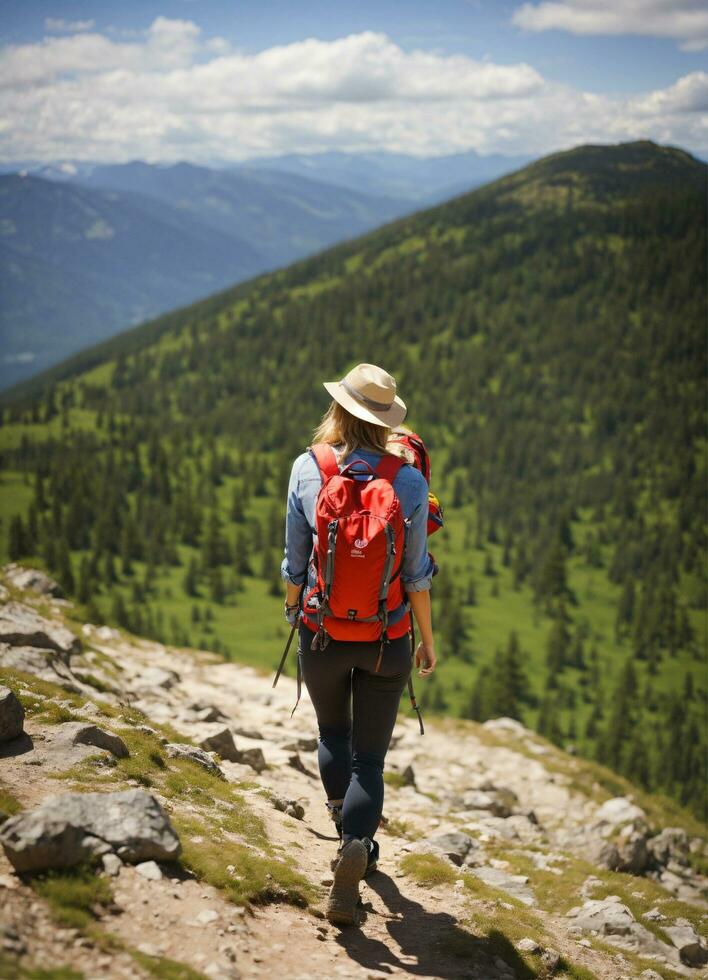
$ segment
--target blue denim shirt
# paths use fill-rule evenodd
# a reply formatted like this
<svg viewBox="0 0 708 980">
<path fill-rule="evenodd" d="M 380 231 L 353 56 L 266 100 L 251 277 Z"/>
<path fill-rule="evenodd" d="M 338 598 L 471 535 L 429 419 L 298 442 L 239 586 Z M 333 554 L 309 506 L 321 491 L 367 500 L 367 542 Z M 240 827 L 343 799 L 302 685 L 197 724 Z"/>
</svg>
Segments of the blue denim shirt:
<svg viewBox="0 0 708 980">
<path fill-rule="evenodd" d="M 309 450 L 297 457 L 293 465 L 288 488 L 285 539 L 285 555 L 281 565 L 282 579 L 298 586 L 306 581 L 309 588 L 316 586 L 316 575 L 309 561 L 312 552 L 315 521 L 315 507 L 321 484 L 320 470 Z M 435 565 L 427 550 L 428 485 L 422 474 L 410 464 L 403 464 L 392 484 L 400 502 L 408 527 L 401 579 L 407 592 L 429 590 Z M 380 454 L 366 450 L 356 450 L 340 462 L 346 464 L 360 458 L 375 467 L 381 458 Z M 391 613 L 389 621 L 392 625 L 405 614 L 405 605 Z"/>
</svg>

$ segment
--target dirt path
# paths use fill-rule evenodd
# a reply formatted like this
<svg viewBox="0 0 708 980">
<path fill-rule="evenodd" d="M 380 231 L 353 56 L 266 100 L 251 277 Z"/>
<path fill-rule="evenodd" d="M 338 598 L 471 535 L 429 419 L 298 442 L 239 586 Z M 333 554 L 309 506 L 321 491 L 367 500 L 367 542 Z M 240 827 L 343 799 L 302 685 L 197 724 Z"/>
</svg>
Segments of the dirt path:
<svg viewBox="0 0 708 980">
<path fill-rule="evenodd" d="M 153 725 L 168 725 L 198 743 L 214 717 L 234 732 L 238 749 L 262 749 L 268 767 L 257 773 L 247 764 L 223 761 L 222 768 L 263 824 L 271 846 L 316 886 L 319 897 L 309 909 L 275 903 L 246 910 L 229 903 L 223 892 L 177 867 L 164 866 L 162 876 L 148 881 L 136 868 L 124 865 L 112 882 L 116 907 L 101 919 L 101 929 L 118 937 L 125 949 L 107 947 L 70 928 L 57 927 L 31 887 L 14 876 L 5 857 L 0 853 L 0 980 L 3 951 L 23 950 L 37 968 L 69 964 L 90 980 L 148 977 L 145 957 L 174 959 L 212 980 L 247 978 L 404 977 L 438 980 L 506 980 L 556 976 L 603 980 L 637 977 L 653 963 L 611 950 L 573 930 L 571 920 L 557 912 L 584 901 L 592 867 L 578 859 L 593 834 L 597 800 L 578 789 L 578 762 L 554 750 L 528 730 L 507 719 L 481 726 L 429 722 L 423 738 L 403 705 L 387 760 L 386 821 L 377 835 L 381 849 L 379 870 L 361 884 L 361 925 L 342 929 L 330 925 L 323 915 L 337 842 L 317 770 L 315 716 L 306 694 L 293 718 L 294 682 L 285 676 L 273 691 L 271 677 L 201 652 L 178 650 L 89 628 L 84 666 L 120 691 L 117 702 L 138 708 Z M 27 717 L 27 741 L 0 760 L 0 781 L 27 808 L 69 787 L 53 778 L 62 767 L 62 757 L 51 755 L 57 728 Z M 436 852 L 438 879 L 418 874 L 407 857 L 426 854 L 425 837 L 461 830 L 473 843 L 479 858 L 459 868 Z M 613 879 L 626 902 L 646 880 L 629 875 Z M 273 806 L 275 796 L 299 802 L 305 815 L 298 820 Z M 534 960 L 524 959 L 516 946 L 525 934 L 538 943 Z M 189 816 L 189 800 L 162 799 L 169 812 Z M 674 970 L 658 963 L 659 977 L 701 976 L 701 971 Z M 549 880 L 572 899 L 548 902 Z M 643 900 L 675 902 L 658 888 Z M 493 887 L 477 871 L 497 873 Z M 183 973 L 152 974 L 182 980 Z M 117 715 L 114 731 L 127 723 Z M 480 797 L 492 793 L 493 806 Z M 90 718 L 90 704 L 80 710 Z"/>
</svg>

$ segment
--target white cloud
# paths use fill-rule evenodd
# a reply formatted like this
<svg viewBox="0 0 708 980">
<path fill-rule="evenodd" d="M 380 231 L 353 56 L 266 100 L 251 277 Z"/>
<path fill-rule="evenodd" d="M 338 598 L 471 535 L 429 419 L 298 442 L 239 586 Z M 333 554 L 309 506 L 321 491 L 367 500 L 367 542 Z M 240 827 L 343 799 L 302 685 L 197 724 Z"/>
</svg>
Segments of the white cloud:
<svg viewBox="0 0 708 980">
<path fill-rule="evenodd" d="M 513 12 L 512 21 L 518 27 L 537 32 L 555 29 L 581 35 L 610 35 L 631 34 L 669 38 L 678 41 L 683 49 L 691 51 L 702 50 L 708 47 L 708 6 L 704 0 L 555 0 L 544 0 L 539 3 L 525 2 Z"/>
<path fill-rule="evenodd" d="M 705 109 L 708 77 L 696 71 L 664 90 L 623 98 L 592 94 L 546 81 L 533 67 L 523 63 L 505 65 L 424 51 L 404 51 L 382 33 L 365 32 L 331 41 L 311 39 L 250 54 L 234 50 L 224 38 L 204 38 L 195 22 L 158 17 L 139 37 L 120 40 L 95 32 L 45 38 L 41 43 L 0 48 L 0 157 L 7 161 L 72 159 L 118 161 L 139 158 L 151 160 L 233 161 L 258 155 L 338 149 L 356 151 L 381 149 L 425 155 L 464 151 L 540 154 L 580 143 L 646 138 L 675 143 L 703 154 L 708 150 Z"/>
<path fill-rule="evenodd" d="M 69 21 L 59 18 L 46 17 L 44 21 L 45 30 L 51 33 L 78 32 L 91 30 L 95 25 L 95 20 L 85 20 Z"/>
</svg>

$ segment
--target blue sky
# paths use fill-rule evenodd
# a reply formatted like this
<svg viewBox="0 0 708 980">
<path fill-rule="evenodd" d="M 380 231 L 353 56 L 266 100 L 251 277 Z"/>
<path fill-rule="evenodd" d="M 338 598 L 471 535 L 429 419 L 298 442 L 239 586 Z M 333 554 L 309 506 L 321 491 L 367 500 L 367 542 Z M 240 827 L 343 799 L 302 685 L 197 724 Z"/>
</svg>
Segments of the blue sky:
<svg viewBox="0 0 708 980">
<path fill-rule="evenodd" d="M 708 152 L 708 3 L 703 0 L 533 0 L 529 3 L 482 0 L 395 0 L 360 0 L 355 4 L 297 0 L 230 1 L 204 0 L 72 2 L 4 0 L 0 22 L 0 154 L 4 160 L 121 159 L 136 157 L 223 162 L 266 153 L 385 149 L 427 155 L 464 151 L 538 154 L 588 140 L 609 142 L 645 137 L 676 143 L 705 156 Z"/>
</svg>

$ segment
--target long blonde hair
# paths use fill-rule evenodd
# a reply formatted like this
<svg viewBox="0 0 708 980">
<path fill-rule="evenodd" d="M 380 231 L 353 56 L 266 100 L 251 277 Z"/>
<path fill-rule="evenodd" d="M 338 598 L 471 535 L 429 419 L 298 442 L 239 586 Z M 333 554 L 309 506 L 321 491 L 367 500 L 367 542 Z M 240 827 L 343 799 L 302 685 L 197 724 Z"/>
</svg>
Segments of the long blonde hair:
<svg viewBox="0 0 708 980">
<path fill-rule="evenodd" d="M 323 442 L 333 446 L 341 446 L 341 459 L 356 450 L 361 449 L 383 454 L 405 455 L 396 448 L 395 443 L 388 444 L 392 432 L 390 428 L 363 420 L 353 415 L 337 402 L 333 400 L 313 434 L 313 443 Z"/>
</svg>

